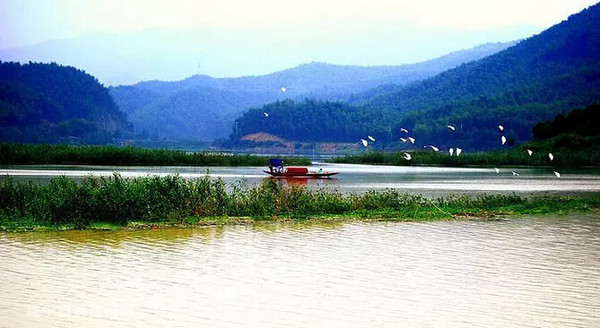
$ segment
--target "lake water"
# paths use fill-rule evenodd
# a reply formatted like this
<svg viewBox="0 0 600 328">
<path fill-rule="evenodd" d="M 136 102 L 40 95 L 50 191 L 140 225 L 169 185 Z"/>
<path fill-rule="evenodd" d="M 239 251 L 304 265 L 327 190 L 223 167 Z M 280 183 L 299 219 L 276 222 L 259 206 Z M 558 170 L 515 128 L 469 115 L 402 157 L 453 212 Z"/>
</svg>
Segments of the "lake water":
<svg viewBox="0 0 600 328">
<path fill-rule="evenodd" d="M 394 188 L 410 193 L 434 197 L 460 193 L 472 194 L 493 193 L 544 194 L 575 194 L 600 192 L 600 174 L 596 171 L 573 171 L 561 172 L 561 177 L 557 178 L 551 169 L 502 168 L 499 174 L 492 168 L 407 167 L 316 163 L 309 169 L 317 171 L 320 167 L 325 171 L 336 171 L 341 172 L 332 179 L 303 179 L 281 180 L 282 185 L 290 183 L 307 185 L 312 188 L 322 188 L 335 189 L 345 193 L 358 193 L 374 189 Z M 53 177 L 63 175 L 80 178 L 90 175 L 110 175 L 118 171 L 122 176 L 131 177 L 153 175 L 164 175 L 176 173 L 185 178 L 195 178 L 204 176 L 208 170 L 210 176 L 223 178 L 229 186 L 242 181 L 248 184 L 259 183 L 265 179 L 264 167 L 126 167 L 86 166 L 19 166 L 0 168 L 0 176 L 10 175 L 18 179 L 44 183 Z M 513 171 L 520 175 L 513 175 Z"/>
<path fill-rule="evenodd" d="M 87 231 L 0 233 L 0 327 L 313 327 L 317 326 L 364 327 L 600 327 L 600 214 L 595 214 L 550 218 L 519 218 L 495 221 L 461 221 L 418 223 L 278 224 L 136 231 Z"/>
</svg>

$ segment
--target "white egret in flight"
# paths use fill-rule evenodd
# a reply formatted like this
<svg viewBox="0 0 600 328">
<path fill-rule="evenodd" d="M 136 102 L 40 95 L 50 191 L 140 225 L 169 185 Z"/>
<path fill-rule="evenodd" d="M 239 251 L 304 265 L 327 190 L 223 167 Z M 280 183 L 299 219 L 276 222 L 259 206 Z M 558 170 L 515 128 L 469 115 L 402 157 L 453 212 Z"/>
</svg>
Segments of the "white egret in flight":
<svg viewBox="0 0 600 328">
<path fill-rule="evenodd" d="M 451 125 L 447 125 L 447 126 L 450 130 L 454 131 L 457 129 L 455 127 Z"/>
<path fill-rule="evenodd" d="M 267 116 L 268 118 L 269 114 L 265 112 L 263 113 L 266 118 Z"/>
<path fill-rule="evenodd" d="M 285 93 L 287 90 L 285 87 L 281 87 L 281 91 Z"/>
<path fill-rule="evenodd" d="M 424 148 L 430 147 L 431 149 L 437 152 L 439 151 L 439 147 L 438 149 L 437 147 L 433 145 L 428 145 L 430 146 L 425 146 Z"/>
<path fill-rule="evenodd" d="M 500 173 L 500 170 L 497 168 L 494 168 L 497 175 L 498 174 Z"/>
<path fill-rule="evenodd" d="M 533 152 L 532 150 L 528 149 L 527 148 L 527 152 L 529 156 L 532 156 Z"/>
<path fill-rule="evenodd" d="M 553 172 L 558 179 L 559 177 L 560 179 L 561 175 L 559 172 L 555 171 L 553 171 Z"/>
<path fill-rule="evenodd" d="M 462 149 L 460 148 L 456 148 L 456 155 L 457 157 L 460 156 L 461 152 L 462 154 Z"/>
<path fill-rule="evenodd" d="M 454 152 L 454 149 L 452 148 L 450 148 L 449 151 L 450 156 L 452 156 Z"/>
<path fill-rule="evenodd" d="M 411 160 L 412 157 L 411 156 L 409 153 L 404 153 L 404 159 L 407 160 Z"/>
<path fill-rule="evenodd" d="M 499 125 L 498 128 L 501 132 L 502 131 L 504 130 L 504 127 L 501 125 Z"/>
<path fill-rule="evenodd" d="M 501 140 L 503 146 L 505 144 L 507 140 L 505 136 L 503 136 L 502 135 Z"/>
<path fill-rule="evenodd" d="M 361 141 L 364 147 L 367 147 L 368 145 L 368 144 L 367 140 L 363 139 L 361 139 Z"/>
<path fill-rule="evenodd" d="M 513 171 L 512 172 L 513 176 L 519 176 L 519 174 L 517 172 Z"/>
<path fill-rule="evenodd" d="M 408 130 L 404 128 L 400 128 L 400 131 L 406 133 L 408 133 Z"/>
<path fill-rule="evenodd" d="M 405 138 L 400 138 L 400 140 L 404 143 L 408 142 L 407 141 L 407 139 Z"/>
<path fill-rule="evenodd" d="M 551 162 L 554 158 L 554 155 L 551 153 L 549 153 L 548 156 Z"/>
<path fill-rule="evenodd" d="M 409 137 L 408 136 L 409 141 L 413 144 L 415 143 L 415 138 Z"/>
<path fill-rule="evenodd" d="M 368 138 L 370 141 L 374 142 L 375 140 L 375 138 L 369 135 Z"/>
</svg>

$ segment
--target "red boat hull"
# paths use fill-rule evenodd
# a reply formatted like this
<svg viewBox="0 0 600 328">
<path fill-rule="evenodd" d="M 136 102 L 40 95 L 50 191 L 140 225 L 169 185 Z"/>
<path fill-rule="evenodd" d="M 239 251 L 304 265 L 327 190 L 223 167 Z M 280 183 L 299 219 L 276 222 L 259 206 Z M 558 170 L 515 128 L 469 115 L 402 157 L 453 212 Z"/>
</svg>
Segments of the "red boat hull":
<svg viewBox="0 0 600 328">
<path fill-rule="evenodd" d="M 267 170 L 262 171 L 274 177 L 279 177 L 283 178 L 290 177 L 313 178 L 328 178 L 334 175 L 338 174 L 338 172 L 324 172 L 320 173 L 316 172 L 298 173 L 290 172 L 271 172 Z"/>
</svg>

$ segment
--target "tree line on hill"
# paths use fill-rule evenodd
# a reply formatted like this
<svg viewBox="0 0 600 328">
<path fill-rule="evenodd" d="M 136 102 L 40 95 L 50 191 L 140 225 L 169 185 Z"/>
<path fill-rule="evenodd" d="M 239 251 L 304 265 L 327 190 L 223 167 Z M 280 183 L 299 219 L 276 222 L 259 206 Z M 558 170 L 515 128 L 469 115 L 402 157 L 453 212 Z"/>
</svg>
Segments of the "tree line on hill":
<svg viewBox="0 0 600 328">
<path fill-rule="evenodd" d="M 115 138 L 131 137 L 130 128 L 125 113 L 121 111 L 105 88 L 92 76 L 75 68 L 55 64 L 0 62 L 0 140 L 15 142 L 70 142 L 95 144 L 112 142 Z"/>
<path fill-rule="evenodd" d="M 231 140 L 252 132 L 268 132 L 282 138 L 297 141 L 338 141 L 357 142 L 369 134 L 384 144 L 409 136 L 401 129 L 408 129 L 410 135 L 419 141 L 419 146 L 434 144 L 443 146 L 456 145 L 468 150 L 480 150 L 500 148 L 500 134 L 517 143 L 532 139 L 532 127 L 539 122 L 567 112 L 574 108 L 586 106 L 597 101 L 600 87 L 600 3 L 579 13 L 541 33 L 489 57 L 464 64 L 423 81 L 404 86 L 386 85 L 352 97 L 349 103 L 332 103 L 309 100 L 295 102 L 285 101 L 254 108 L 238 118 Z M 448 130 L 447 125 L 456 126 L 456 131 Z M 498 131 L 498 124 L 507 128 L 503 131 Z M 262 112 L 269 112 L 269 117 L 261 117 Z"/>
</svg>

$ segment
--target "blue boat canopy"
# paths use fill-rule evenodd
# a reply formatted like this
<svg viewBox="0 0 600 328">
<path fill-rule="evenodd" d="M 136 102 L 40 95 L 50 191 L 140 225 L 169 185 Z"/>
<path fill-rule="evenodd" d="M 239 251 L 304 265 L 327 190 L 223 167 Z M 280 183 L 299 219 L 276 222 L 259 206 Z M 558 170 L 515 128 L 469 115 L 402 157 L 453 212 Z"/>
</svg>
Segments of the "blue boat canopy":
<svg viewBox="0 0 600 328">
<path fill-rule="evenodd" d="M 275 167 L 283 167 L 283 159 L 273 158 L 272 158 L 269 160 L 271 165 Z"/>
</svg>

